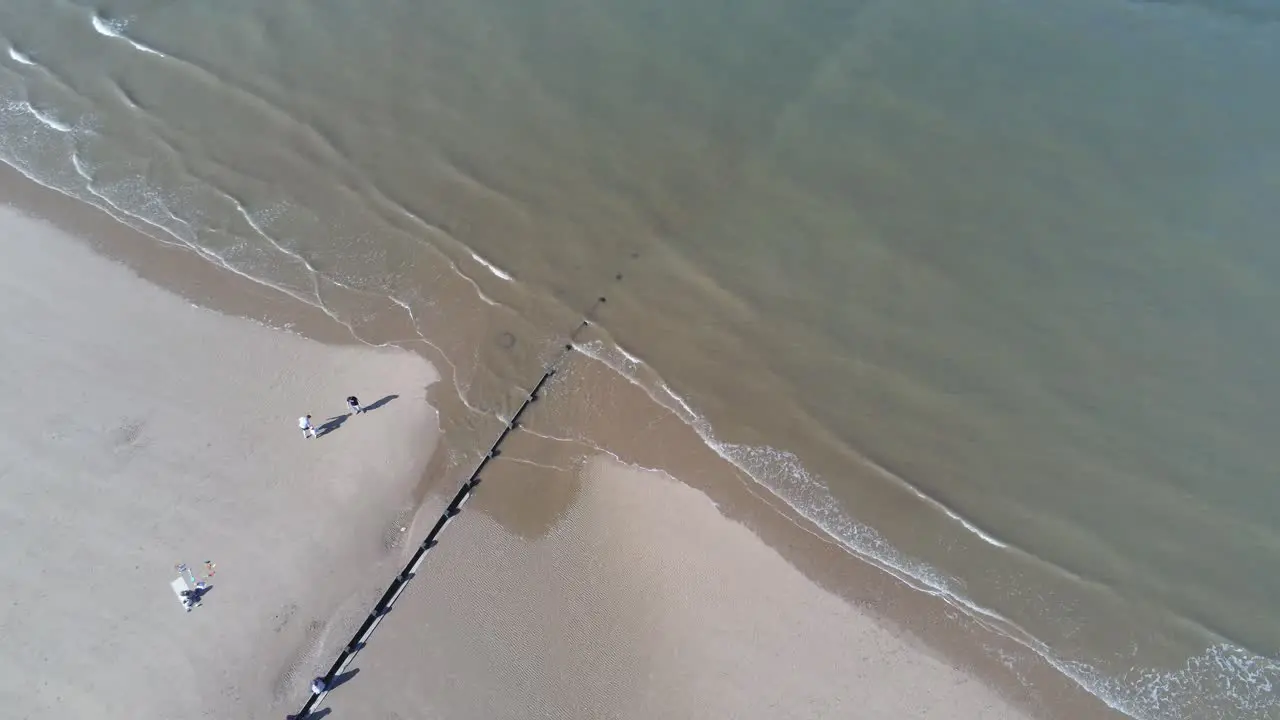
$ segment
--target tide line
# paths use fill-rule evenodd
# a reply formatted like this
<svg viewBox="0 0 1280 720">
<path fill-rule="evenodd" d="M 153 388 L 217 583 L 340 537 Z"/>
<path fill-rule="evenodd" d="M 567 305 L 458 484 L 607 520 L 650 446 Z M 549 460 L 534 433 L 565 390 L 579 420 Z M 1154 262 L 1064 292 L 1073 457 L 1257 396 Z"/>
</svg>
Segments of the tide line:
<svg viewBox="0 0 1280 720">
<path fill-rule="evenodd" d="M 456 493 L 426 537 L 393 580 L 327 671 L 312 687 L 312 692 L 294 719 L 301 720 L 311 715 L 325 699 L 337 676 L 343 672 L 365 646 L 378 626 L 389 612 L 418 572 L 428 552 L 437 545 L 440 536 L 448 526 L 461 512 L 465 504 L 481 483 L 481 473 L 500 453 L 502 444 L 519 426 L 519 420 L 531 404 L 539 398 L 540 391 L 556 373 L 558 367 L 573 350 L 576 337 L 593 322 L 595 311 L 608 300 L 602 296 L 597 299 L 584 315 L 579 325 L 569 334 L 568 341 L 544 371 L 502 430 Z"/>
</svg>

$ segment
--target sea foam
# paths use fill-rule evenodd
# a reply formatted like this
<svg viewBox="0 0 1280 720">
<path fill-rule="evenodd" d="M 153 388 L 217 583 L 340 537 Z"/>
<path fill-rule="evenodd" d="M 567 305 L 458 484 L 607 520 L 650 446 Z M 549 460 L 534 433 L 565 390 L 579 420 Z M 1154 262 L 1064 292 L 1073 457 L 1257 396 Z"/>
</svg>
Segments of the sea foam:
<svg viewBox="0 0 1280 720">
<path fill-rule="evenodd" d="M 485 259 L 473 250 L 470 253 L 473 259 L 487 269 L 493 274 L 501 279 L 508 281 L 513 281 L 514 277 L 491 262 Z"/>
<path fill-rule="evenodd" d="M 69 124 L 59 120 L 46 112 L 41 110 L 28 102 L 24 102 L 25 109 L 35 118 L 49 128 L 62 133 L 71 133 L 75 128 Z"/>
<path fill-rule="evenodd" d="M 127 26 L 127 21 L 121 20 L 108 20 L 95 13 L 91 17 L 92 26 L 101 35 L 126 41 L 136 49 L 142 52 L 162 57 L 168 57 L 165 53 L 135 40 L 124 34 L 124 30 Z"/>
<path fill-rule="evenodd" d="M 8 50 L 8 54 L 14 61 L 27 66 L 36 66 L 36 63 L 32 60 L 30 56 L 18 50 L 11 45 Z"/>
<path fill-rule="evenodd" d="M 1120 678 L 1109 675 L 1088 662 L 1063 658 L 1050 646 L 994 610 L 977 604 L 963 593 L 963 584 L 925 563 L 906 557 L 873 528 L 851 519 L 821 480 L 811 474 L 795 454 L 771 447 L 728 443 L 717 439 L 708 421 L 650 370 L 642 380 L 643 361 L 618 347 L 594 341 L 573 346 L 576 351 L 612 369 L 690 425 L 707 446 L 849 551 L 871 562 L 918 590 L 934 595 L 988 627 L 1030 650 L 1113 709 L 1140 720 L 1179 720 L 1187 718 L 1273 717 L 1280 709 L 1280 663 L 1229 644 L 1214 645 L 1188 660 L 1184 669 L 1164 672 L 1137 666 Z M 915 493 L 984 541 L 1001 549 L 1008 546 L 916 489 Z M 869 460 L 867 464 L 915 491 L 911 484 Z"/>
<path fill-rule="evenodd" d="M 611 368 L 690 425 L 714 451 L 851 552 L 866 558 L 911 586 L 938 597 L 1020 642 L 1112 707 L 1142 720 L 1162 720 L 1187 717 L 1266 717 L 1280 710 L 1280 663 L 1227 644 L 1215 645 L 1187 660 L 1185 667 L 1172 672 L 1138 667 L 1119 677 L 1104 673 L 1090 663 L 1062 658 L 1052 649 L 989 608 L 982 607 L 965 597 L 963 583 L 901 553 L 874 529 L 850 518 L 822 481 L 810 473 L 795 454 L 776 448 L 727 443 L 719 439 L 691 402 L 664 383 L 637 355 L 599 341 L 574 347 L 579 352 Z M 120 193 L 96 187 L 93 164 L 74 153 L 68 159 L 85 187 L 63 187 L 34 170 L 14 154 L 24 146 L 6 146 L 0 158 L 37 183 L 98 206 L 127 225 L 146 224 L 164 235 L 155 239 L 188 247 L 205 259 L 260 284 L 294 295 L 254 270 L 242 268 L 195 242 L 190 228 L 179 228 L 145 207 L 163 203 L 141 177 L 130 202 Z M 65 134 L 67 124 L 33 108 L 23 100 L 12 99 L 4 105 L 10 114 L 31 116 L 49 131 Z M 991 538 L 944 507 L 937 508 L 988 543 L 1002 547 L 999 539 Z M 258 231 L 266 234 L 271 218 L 242 209 Z M 10 141 L 27 133 L 6 125 Z M 294 296 L 306 304 L 315 305 L 315 299 Z M 413 318 L 411 305 L 396 299 Z M 511 278 L 476 258 L 501 277 Z M 120 37 L 118 31 L 102 33 Z"/>
</svg>

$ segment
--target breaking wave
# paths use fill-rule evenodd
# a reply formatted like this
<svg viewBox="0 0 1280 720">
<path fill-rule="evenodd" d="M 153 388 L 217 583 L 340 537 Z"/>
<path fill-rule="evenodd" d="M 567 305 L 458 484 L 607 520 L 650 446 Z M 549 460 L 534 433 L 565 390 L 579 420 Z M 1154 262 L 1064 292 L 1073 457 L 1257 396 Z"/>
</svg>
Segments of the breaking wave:
<svg viewBox="0 0 1280 720">
<path fill-rule="evenodd" d="M 1113 709 L 1142 720 L 1181 720 L 1191 717 L 1230 720 L 1241 717 L 1275 717 L 1280 707 L 1280 662 L 1227 643 L 1214 644 L 1187 661 L 1185 667 L 1170 672 L 1138 667 L 1119 677 L 1107 674 L 1089 662 L 1064 658 L 1049 645 L 990 608 L 983 607 L 965 596 L 961 582 L 899 552 L 875 529 L 851 519 L 823 482 L 810 473 L 795 454 L 770 447 L 729 443 L 717 439 L 709 422 L 633 354 L 616 345 L 594 341 L 573 346 L 577 352 L 602 364 L 635 385 L 690 426 L 712 450 L 849 551 L 888 572 L 915 589 L 936 596 L 984 625 L 1029 649 Z M 914 493 L 986 542 L 1000 548 L 1009 547 L 880 466 L 864 458 L 869 467 L 912 489 Z"/>
<path fill-rule="evenodd" d="M 167 57 L 166 53 L 139 42 L 126 35 L 124 31 L 127 26 L 127 21 L 121 20 L 109 20 L 95 13 L 91 17 L 91 23 L 94 29 L 101 35 L 111 38 L 121 39 L 128 43 L 141 52 L 162 57 Z"/>
</svg>

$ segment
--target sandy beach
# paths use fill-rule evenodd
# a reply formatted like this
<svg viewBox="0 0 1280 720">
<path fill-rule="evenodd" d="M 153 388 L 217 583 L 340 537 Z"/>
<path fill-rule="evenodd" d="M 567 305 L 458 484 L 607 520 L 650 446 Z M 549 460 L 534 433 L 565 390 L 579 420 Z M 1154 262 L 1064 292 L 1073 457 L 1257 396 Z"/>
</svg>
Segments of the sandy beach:
<svg viewBox="0 0 1280 720">
<path fill-rule="evenodd" d="M 328 696 L 333 717 L 422 718 L 979 718 L 992 720 L 1031 717 L 987 687 L 865 611 L 816 586 L 742 525 L 726 519 L 709 497 L 661 473 L 630 467 L 604 455 L 584 458 L 578 466 L 559 467 L 577 452 L 551 447 L 534 460 L 506 455 L 487 476 L 473 511 L 457 522 L 389 618 L 397 631 L 379 633 L 357 659 L 344 684 Z M 570 491 L 576 500 L 545 534 L 530 538 L 508 531 L 489 516 L 530 483 Z"/>
<path fill-rule="evenodd" d="M 6 208 L 0 211 L 0 310 L 5 364 L 0 389 L 9 408 L 0 421 L 0 523 L 5 529 L 0 551 L 0 630 L 8 648 L 0 660 L 0 703 L 13 718 L 281 718 L 300 704 L 313 674 L 328 663 L 393 571 L 414 510 L 413 494 L 436 441 L 437 413 L 423 398 L 438 375 L 426 361 L 404 350 L 331 346 L 198 307 L 150 284 L 55 228 Z M 170 587 L 178 562 L 204 578 L 215 563 L 204 605 L 186 613 Z M 296 418 L 308 412 L 332 430 L 316 440 L 303 440 Z M 351 393 L 375 408 L 366 415 L 346 418 L 343 399 Z"/>
<path fill-rule="evenodd" d="M 89 3 L 12 0 L 0 4 L 0 204 L 0 339 L 0 386 L 11 410 L 0 420 L 0 631 L 6 634 L 0 717 L 283 718 L 315 705 L 333 718 L 650 717 L 1034 717 L 1040 720 L 1280 720 L 1280 487 L 1272 425 L 1280 404 L 1276 190 L 1280 180 L 1280 13 L 1255 0 L 926 0 L 873 3 L 439 0 L 354 6 L 296 0 Z M 169 586 L 183 562 L 200 578 L 216 563 L 205 605 L 186 614 Z M 409 582 L 442 506 L 459 491 L 472 499 Z M 345 673 L 354 629 L 379 624 L 332 696 L 307 694 L 314 675 Z M 307 411 L 334 432 L 303 441 L 295 423 Z M 343 417 L 349 394 L 379 406 L 364 417 Z M 369 617 L 384 592 L 391 614 Z"/>
<path fill-rule="evenodd" d="M 441 476 L 437 411 L 425 400 L 440 378 L 427 360 L 401 349 L 328 344 L 201 307 L 153 284 L 49 223 L 4 208 L 0 306 L 6 338 L 4 390 L 13 408 L 3 419 L 3 591 L 6 602 L 0 624 L 13 649 L 4 655 L 0 700 L 23 718 L 283 718 L 301 708 L 311 679 L 326 670 L 438 514 L 455 478 Z M 600 364 L 574 353 L 488 470 L 472 504 L 443 537 L 403 596 L 312 717 L 459 718 L 578 717 L 942 718 L 1105 717 L 1098 704 L 1031 659 L 1010 659 L 1000 640 L 960 622 L 943 606 L 857 559 L 760 499 L 679 420 Z M 186 613 L 170 588 L 178 562 L 205 578 L 216 563 L 204 605 Z M 617 459 L 654 451 L 680 479 Z M 302 439 L 295 421 L 305 411 L 332 430 L 316 440 Z M 343 399 L 353 392 L 373 408 L 366 416 L 346 417 Z"/>
</svg>

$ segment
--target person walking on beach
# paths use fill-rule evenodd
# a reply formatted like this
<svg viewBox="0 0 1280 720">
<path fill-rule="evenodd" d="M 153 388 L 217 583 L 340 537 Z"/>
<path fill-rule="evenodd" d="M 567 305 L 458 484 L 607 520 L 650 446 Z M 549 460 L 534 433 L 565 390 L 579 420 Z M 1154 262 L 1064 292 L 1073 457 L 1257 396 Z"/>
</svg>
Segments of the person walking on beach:
<svg viewBox="0 0 1280 720">
<path fill-rule="evenodd" d="M 363 410 L 356 396 L 350 396 L 346 398 L 347 406 L 353 414 L 361 414 Z"/>
<path fill-rule="evenodd" d="M 187 612 L 190 612 L 193 608 L 198 607 L 202 604 L 202 598 L 208 587 L 207 583 L 202 581 L 196 583 L 193 588 L 181 592 L 180 595 L 184 606 Z"/>
<path fill-rule="evenodd" d="M 304 438 L 313 438 L 317 437 L 315 428 L 311 425 L 311 415 L 309 414 L 299 418 L 299 427 L 301 430 Z"/>
</svg>

